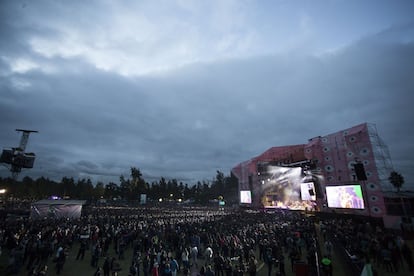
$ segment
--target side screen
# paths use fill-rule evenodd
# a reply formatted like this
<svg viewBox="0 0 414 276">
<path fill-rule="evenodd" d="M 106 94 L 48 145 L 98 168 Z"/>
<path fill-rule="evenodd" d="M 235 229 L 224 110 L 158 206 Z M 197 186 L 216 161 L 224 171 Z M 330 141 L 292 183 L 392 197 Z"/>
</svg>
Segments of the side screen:
<svg viewBox="0 0 414 276">
<path fill-rule="evenodd" d="M 314 184 L 313 182 L 310 182 L 306 183 L 301 183 L 301 199 L 304 200 L 310 200 L 315 201 L 316 199 L 315 189 Z"/>
<path fill-rule="evenodd" d="M 243 190 L 241 191 L 240 192 L 240 203 L 249 204 L 253 203 L 252 202 L 251 195 L 251 191 L 249 190 Z"/>
<path fill-rule="evenodd" d="M 333 208 L 361 209 L 364 209 L 364 203 L 361 186 L 359 185 L 344 185 L 340 186 L 326 186 L 326 193 L 327 197 L 328 207 Z"/>
</svg>

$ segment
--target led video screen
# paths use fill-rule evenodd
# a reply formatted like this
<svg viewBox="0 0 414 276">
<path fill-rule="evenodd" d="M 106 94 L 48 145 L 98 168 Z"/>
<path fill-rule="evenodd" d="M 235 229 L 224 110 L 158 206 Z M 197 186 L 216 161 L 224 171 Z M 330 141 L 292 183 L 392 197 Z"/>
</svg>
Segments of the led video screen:
<svg viewBox="0 0 414 276">
<path fill-rule="evenodd" d="M 311 176 L 310 175 L 306 175 L 301 167 L 266 166 L 261 168 L 261 172 L 258 176 L 260 185 L 261 195 L 261 205 L 265 208 L 278 208 L 296 210 L 310 210 L 315 208 L 316 195 L 314 191 L 315 186 L 313 182 L 308 181 Z M 313 189 L 310 191 L 309 186 Z M 306 188 L 306 191 L 301 191 Z M 301 185 L 303 184 L 308 184 L 310 185 Z"/>
<path fill-rule="evenodd" d="M 241 190 L 240 193 L 240 203 L 249 204 L 251 204 L 252 203 L 251 192 L 250 190 Z"/>
<path fill-rule="evenodd" d="M 364 209 L 364 203 L 361 186 L 359 185 L 342 185 L 340 186 L 326 186 L 326 192 L 328 207 L 331 208 L 337 208 L 358 209 Z"/>
<path fill-rule="evenodd" d="M 304 200 L 310 200 L 315 201 L 316 199 L 315 189 L 314 184 L 313 182 L 310 182 L 306 183 L 301 183 L 301 199 Z"/>
</svg>

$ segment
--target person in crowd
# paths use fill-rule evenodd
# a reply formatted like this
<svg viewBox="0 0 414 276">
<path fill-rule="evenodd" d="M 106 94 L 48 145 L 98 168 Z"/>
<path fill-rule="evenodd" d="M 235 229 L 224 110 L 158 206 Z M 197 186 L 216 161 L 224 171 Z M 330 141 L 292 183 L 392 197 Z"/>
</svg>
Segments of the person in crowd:
<svg viewBox="0 0 414 276">
<path fill-rule="evenodd" d="M 332 258 L 332 255 L 333 245 L 331 241 L 332 240 L 326 239 L 324 243 L 324 249 L 325 255 L 330 256 L 328 257 Z"/>
<path fill-rule="evenodd" d="M 251 255 L 249 259 L 248 267 L 248 271 L 250 276 L 256 276 L 257 270 L 257 263 L 258 263 L 254 255 Z"/>
<path fill-rule="evenodd" d="M 111 262 L 109 257 L 106 257 L 103 264 L 103 275 L 105 276 L 109 276 L 110 274 L 110 272 Z"/>
<path fill-rule="evenodd" d="M 164 264 L 161 270 L 161 276 L 172 276 L 172 271 L 169 263 L 164 263 Z"/>
<path fill-rule="evenodd" d="M 56 274 L 60 274 L 60 273 L 62 270 L 66 260 L 67 253 L 65 249 L 65 248 L 60 246 L 58 249 L 56 257 Z"/>
<path fill-rule="evenodd" d="M 374 276 L 374 269 L 368 256 L 365 257 L 365 262 L 360 276 Z"/>
<path fill-rule="evenodd" d="M 211 265 L 208 265 L 206 269 L 205 276 L 215 276 L 215 272 L 213 270 Z"/>
<path fill-rule="evenodd" d="M 289 254 L 289 256 L 291 263 L 291 270 L 293 273 L 294 269 L 294 266 L 296 262 L 300 260 L 300 256 L 299 252 L 296 248 L 292 248 Z"/>
<path fill-rule="evenodd" d="M 215 253 L 215 256 L 213 260 L 214 264 L 214 270 L 217 276 L 224 276 L 224 270 L 225 260 L 223 256 L 218 252 L 219 253 Z"/>
<path fill-rule="evenodd" d="M 129 269 L 129 274 L 132 276 L 136 276 L 138 272 L 138 270 L 137 265 L 135 261 L 132 261 L 132 262 Z"/>
<path fill-rule="evenodd" d="M 286 275 L 285 268 L 285 257 L 283 253 L 283 252 L 280 251 L 279 254 L 278 259 L 279 269 L 279 273 L 281 276 L 285 276 Z"/>
<path fill-rule="evenodd" d="M 87 243 L 86 245 L 86 240 L 82 239 L 80 245 L 76 258 L 76 260 L 82 260 L 84 259 Z"/>
<path fill-rule="evenodd" d="M 159 268 L 158 270 L 159 266 L 158 263 L 154 263 L 154 264 L 151 270 L 151 276 L 159 276 Z"/>
<path fill-rule="evenodd" d="M 101 249 L 99 245 L 100 244 L 96 244 L 93 249 L 91 253 L 92 253 L 91 256 L 91 266 L 96 268 L 98 265 L 99 258 L 101 253 Z"/>
<path fill-rule="evenodd" d="M 146 253 L 142 256 L 142 260 L 143 274 L 144 276 L 148 276 L 150 272 L 150 266 L 151 268 L 150 263 L 151 265 L 150 256 Z"/>
<path fill-rule="evenodd" d="M 42 265 L 44 266 L 41 266 L 37 273 L 37 276 L 43 276 L 47 275 L 48 267 L 47 265 Z"/>
<path fill-rule="evenodd" d="M 392 263 L 392 259 L 391 252 L 388 248 L 384 247 L 381 250 L 381 255 L 383 264 L 387 272 L 393 272 L 394 268 Z"/>
<path fill-rule="evenodd" d="M 330 257 L 325 255 L 322 259 L 321 262 L 321 270 L 322 276 L 332 276 L 333 274 L 333 269 L 332 260 L 329 258 Z"/>
<path fill-rule="evenodd" d="M 208 245 L 205 250 L 204 256 L 205 260 L 205 264 L 206 266 L 211 264 L 213 259 L 213 252 L 212 248 Z"/>
<path fill-rule="evenodd" d="M 268 271 L 268 276 L 271 276 L 272 272 L 273 264 L 274 262 L 272 253 L 272 249 L 269 247 L 265 249 L 265 251 L 264 260 L 267 265 Z"/>
<path fill-rule="evenodd" d="M 206 267 L 203 265 L 201 265 L 199 272 L 199 276 L 205 276 L 206 271 Z"/>
<path fill-rule="evenodd" d="M 173 276 L 177 276 L 177 272 L 179 271 L 179 265 L 177 261 L 174 257 L 172 257 L 169 264 L 171 271 L 171 275 Z"/>
<path fill-rule="evenodd" d="M 225 271 L 225 275 L 228 276 L 232 276 L 233 274 L 233 265 L 230 258 L 227 258 L 225 261 L 224 269 Z"/>
<path fill-rule="evenodd" d="M 96 272 L 95 270 L 94 276 L 101 276 L 102 275 L 102 271 L 101 267 L 97 267 Z"/>
<path fill-rule="evenodd" d="M 412 255 L 412 251 L 409 246 L 406 242 L 404 242 L 401 248 L 401 253 L 404 259 L 408 266 L 409 271 L 414 271 L 413 259 Z"/>
<path fill-rule="evenodd" d="M 185 246 L 184 249 L 182 251 L 181 256 L 181 260 L 183 267 L 184 268 L 185 268 L 189 269 L 190 267 L 189 256 L 189 252 L 187 248 Z"/>
<path fill-rule="evenodd" d="M 190 265 L 197 267 L 198 267 L 198 250 L 197 246 L 193 246 L 191 249 L 191 260 L 192 264 Z"/>
</svg>

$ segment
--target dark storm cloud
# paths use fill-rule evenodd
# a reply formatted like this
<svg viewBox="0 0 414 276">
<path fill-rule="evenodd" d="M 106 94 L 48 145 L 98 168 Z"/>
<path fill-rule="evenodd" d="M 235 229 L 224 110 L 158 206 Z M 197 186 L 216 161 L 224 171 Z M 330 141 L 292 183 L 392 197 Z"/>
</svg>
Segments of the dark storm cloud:
<svg viewBox="0 0 414 276">
<path fill-rule="evenodd" d="M 314 136 L 326 134 L 365 121 L 376 123 L 380 132 L 392 149 L 398 153 L 404 153 L 409 145 L 399 146 L 397 132 L 413 138 L 405 126 L 413 122 L 409 105 L 411 80 L 407 74 L 401 74 L 397 68 L 404 68 L 403 73 L 412 71 L 412 45 L 375 45 L 378 51 L 354 51 L 366 42 L 362 41 L 342 52 L 328 57 L 313 58 L 291 57 L 298 60 L 292 65 L 286 58 L 272 57 L 256 60 L 230 61 L 220 64 L 199 65 L 200 69 L 213 73 L 197 75 L 185 71 L 181 76 L 167 76 L 157 81 L 153 79 L 133 82 L 99 73 L 79 76 L 62 75 L 48 76 L 48 89 L 24 96 L 29 106 L 11 108 L 15 119 L 8 129 L 12 130 L 14 125 L 35 125 L 41 132 L 32 138 L 33 143 L 41 141 L 61 150 L 57 157 L 69 163 L 64 166 L 67 171 L 57 171 L 63 174 L 77 176 L 81 173 L 106 175 L 103 168 L 112 162 L 103 160 L 110 158 L 119 165 L 112 168 L 117 172 L 126 174 L 129 167 L 135 165 L 147 169 L 150 173 L 178 177 L 189 174 L 194 170 L 203 175 L 205 170 L 213 176 L 216 168 L 227 171 L 234 165 L 259 153 L 272 146 L 301 143 Z M 394 161 L 394 165 L 410 163 L 403 159 Z M 381 62 L 378 55 L 387 55 L 386 63 Z M 53 150 L 42 154 L 55 156 Z M 85 161 L 72 162 L 86 157 L 91 158 Z M 48 171 L 58 164 L 48 164 Z M 43 157 L 39 156 L 38 161 L 41 166 Z M 93 167 L 79 165 L 93 163 Z M 32 78 L 42 78 L 40 73 Z M 390 128 L 394 130 L 390 133 L 385 132 Z M 369 66 L 375 60 L 375 66 Z"/>
<path fill-rule="evenodd" d="M 162 176 L 192 183 L 198 180 L 211 180 L 218 169 L 228 174 L 232 167 L 263 152 L 270 147 L 306 143 L 309 138 L 332 133 L 363 122 L 375 123 L 379 134 L 389 147 L 395 169 L 404 175 L 408 183 L 414 183 L 412 169 L 414 152 L 413 139 L 414 114 L 412 109 L 414 81 L 411 75 L 414 70 L 413 24 L 396 25 L 329 52 L 325 51 L 316 55 L 305 49 L 295 50 L 260 56 L 227 57 L 211 61 L 190 62 L 177 68 L 150 74 L 129 75 L 130 70 L 140 72 L 150 66 L 129 55 L 136 67 L 113 63 L 112 57 L 119 57 L 118 52 L 102 56 L 105 62 L 99 63 L 101 56 L 95 56 L 103 46 L 75 32 L 88 15 L 99 22 L 102 15 L 93 14 L 91 9 L 81 11 L 80 22 L 73 22 L 57 3 L 50 2 L 56 11 L 55 15 L 46 15 L 46 11 L 35 4 L 30 12 L 23 11 L 6 1 L 1 12 L 0 34 L 2 38 L 0 64 L 0 140 L 3 147 L 17 146 L 20 136 L 13 129 L 20 128 L 37 129 L 39 133 L 31 135 L 27 149 L 38 154 L 34 169 L 24 172 L 33 177 L 45 176 L 58 180 L 64 177 L 90 177 L 97 181 L 118 181 L 120 175 L 128 176 L 131 165 L 140 168 L 145 178 L 152 181 Z M 79 36 L 79 44 L 74 44 L 64 34 Z M 0 171 L 2 176 L 10 175 L 3 166 Z M 14 18 L 15 14 L 25 14 L 20 21 Z M 85 30 L 98 30 L 85 23 Z M 84 50 L 93 43 L 97 44 L 96 48 Z"/>
</svg>

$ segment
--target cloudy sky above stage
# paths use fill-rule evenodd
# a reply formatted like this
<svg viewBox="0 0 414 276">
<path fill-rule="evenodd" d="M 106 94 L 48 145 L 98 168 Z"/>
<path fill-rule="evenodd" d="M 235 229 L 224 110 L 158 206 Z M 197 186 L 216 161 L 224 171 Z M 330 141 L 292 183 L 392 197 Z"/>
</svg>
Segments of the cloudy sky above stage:
<svg viewBox="0 0 414 276">
<path fill-rule="evenodd" d="M 186 183 L 214 179 L 217 169 L 228 175 L 232 167 L 261 153 L 271 147 L 307 143 L 309 138 L 332 133 L 365 122 L 376 124 L 378 132 L 389 148 L 395 170 L 403 174 L 407 184 L 414 183 L 414 17 L 414 1 L 286 1 L 223 0 L 195 1 L 183 0 L 111 1 L 20 1 L 2 0 L 0 6 L 0 147 L 17 146 L 21 137 L 15 128 L 32 129 L 40 132 L 30 136 L 27 151 L 37 153 L 35 168 L 22 173 L 33 178 L 44 176 L 57 180 L 65 176 L 117 183 L 120 175 L 129 176 L 130 166 L 139 168 L 147 181 L 156 181 L 161 177 L 177 179 Z M 0 176 L 5 177 L 11 175 L 2 165 Z"/>
</svg>

